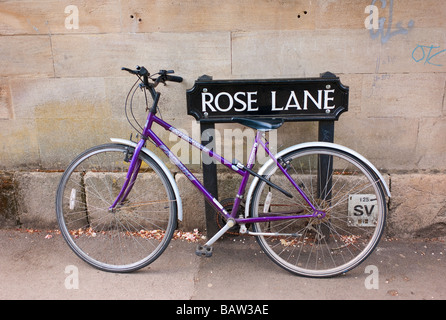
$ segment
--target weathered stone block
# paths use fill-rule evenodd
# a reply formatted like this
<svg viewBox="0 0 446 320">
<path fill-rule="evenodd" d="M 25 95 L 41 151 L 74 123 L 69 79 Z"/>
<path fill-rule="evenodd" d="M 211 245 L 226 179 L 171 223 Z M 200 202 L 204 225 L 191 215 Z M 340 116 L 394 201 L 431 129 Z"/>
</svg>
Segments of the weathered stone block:
<svg viewBox="0 0 446 320">
<path fill-rule="evenodd" d="M 113 0 L 87 1 L 78 1 L 74 3 L 63 1 L 52 0 L 34 1 L 8 1 L 0 3 L 0 34 L 4 35 L 31 34 L 83 33 L 119 32 L 121 28 L 120 25 L 119 1 Z M 72 28 L 75 26 L 71 17 L 77 13 L 78 20 L 77 28 Z M 76 5 L 76 13 L 68 5 Z"/>
<path fill-rule="evenodd" d="M 0 228 L 9 227 L 13 227 L 17 225 L 18 221 L 18 216 L 16 196 L 16 182 L 14 181 L 14 177 L 12 173 L 4 172 L 0 172 Z"/>
<path fill-rule="evenodd" d="M 363 115 L 368 117 L 383 118 L 403 118 L 438 117 L 442 115 L 443 92 L 446 74 L 440 73 L 411 73 L 408 74 L 364 75 L 363 82 L 363 89 L 361 105 L 361 110 Z"/>
<path fill-rule="evenodd" d="M 386 228 L 387 235 L 399 237 L 421 237 L 430 238 L 446 236 L 446 179 L 445 174 L 393 174 L 384 176 L 391 189 L 392 197 L 389 203 L 389 210 Z M 9 227 L 20 225 L 25 228 L 53 229 L 57 227 L 54 203 L 56 190 L 62 173 L 42 172 L 19 172 L 11 173 L 3 172 L 0 176 L 0 201 L 2 202 L 0 222 L 2 227 Z M 203 195 L 197 191 L 183 174 L 176 174 L 176 181 L 179 187 L 183 205 L 184 219 L 178 228 L 189 231 L 197 228 L 203 232 L 206 228 L 205 208 Z M 219 172 L 218 179 L 219 199 L 232 198 L 235 194 L 240 182 L 240 177 L 231 173 Z M 140 183 L 145 183 L 151 179 L 147 180 L 144 176 Z M 202 174 L 196 174 L 197 179 L 202 179 Z"/>
<path fill-rule="evenodd" d="M 122 1 L 122 19 L 123 31 L 130 32 L 191 32 L 214 31 L 264 30 L 265 28 L 279 30 L 302 29 L 314 28 L 316 19 L 314 18 L 317 5 L 314 1 L 284 1 L 250 0 L 240 1 L 228 0 L 223 3 L 217 0 L 197 1 L 156 1 L 133 0 L 129 1 Z"/>
<path fill-rule="evenodd" d="M 17 184 L 17 202 L 20 224 L 25 228 L 32 228 L 51 229 L 58 228 L 57 224 L 55 206 L 55 198 L 56 192 L 62 173 L 42 172 L 16 172 L 15 177 Z"/>
<path fill-rule="evenodd" d="M 233 59 L 233 75 L 240 75 L 262 77 L 314 77 L 325 71 L 330 71 L 336 74 L 345 73 L 373 73 L 375 69 L 375 61 L 380 52 L 380 45 L 374 45 L 373 40 L 365 34 L 363 30 L 341 30 L 332 29 L 328 30 L 271 31 L 246 32 L 234 33 L 232 37 Z"/>
<path fill-rule="evenodd" d="M 409 174 L 405 175 L 391 175 L 392 197 L 390 203 L 390 214 L 387 222 L 388 228 L 388 232 L 392 235 L 403 237 L 408 237 L 415 236 L 427 238 L 442 237 L 446 236 L 446 175 L 442 174 Z"/>
<path fill-rule="evenodd" d="M 446 71 L 446 56 L 443 50 L 445 49 L 443 37 L 444 33 L 444 28 L 439 27 L 421 28 L 416 27 L 409 30 L 407 34 L 398 34 L 390 38 L 387 42 L 380 45 L 381 47 L 380 55 L 376 57 L 376 66 L 375 73 L 437 73 Z M 377 38 L 374 45 L 379 45 L 380 39 Z M 387 31 L 382 33 L 388 33 Z"/>
<path fill-rule="evenodd" d="M 79 186 L 73 183 L 73 188 L 80 199 L 77 203 L 79 203 L 80 209 L 74 209 L 75 212 L 80 211 L 89 222 L 94 229 L 99 230 L 106 229 L 113 225 L 123 217 L 123 223 L 131 225 L 130 229 L 139 229 L 139 226 L 149 228 L 166 228 L 168 219 L 170 202 L 158 176 L 152 172 L 139 173 L 138 178 L 134 184 L 130 193 L 127 199 L 131 202 L 127 208 L 124 204 L 123 209 L 117 209 L 116 215 L 111 214 L 108 209 L 121 191 L 121 187 L 126 179 L 127 172 L 104 172 L 88 171 L 83 178 L 83 182 Z M 85 203 L 82 203 L 82 198 L 81 194 L 85 192 Z M 84 217 L 81 216 L 76 218 L 77 222 Z"/>
<path fill-rule="evenodd" d="M 325 28 L 350 29 L 365 29 L 364 20 L 370 13 L 365 11 L 365 7 L 373 3 L 378 9 L 379 18 L 386 19 L 383 28 L 385 34 L 390 20 L 392 23 L 392 31 L 397 30 L 397 25 L 399 22 L 402 28 L 410 29 L 408 23 L 412 20 L 416 28 L 427 28 L 440 26 L 444 26 L 445 24 L 442 14 L 446 9 L 446 5 L 444 1 L 440 0 L 413 0 L 409 2 L 396 1 L 391 2 L 346 0 L 338 1 L 333 1 L 317 0 L 313 10 L 316 10 L 316 28 L 327 29 Z M 430 14 L 422 14 L 428 12 Z"/>
<path fill-rule="evenodd" d="M 446 170 L 446 141 L 445 137 L 446 129 L 446 117 L 441 117 L 439 118 L 428 118 L 420 120 L 416 154 L 418 158 L 417 164 L 418 168 L 425 170 L 430 170 L 434 168 L 437 170 Z"/>
<path fill-rule="evenodd" d="M 104 78 L 35 78 L 33 79 L 17 79 L 11 80 L 11 93 L 16 119 L 22 119 L 103 119 L 110 116 L 110 109 L 106 101 Z"/>
<path fill-rule="evenodd" d="M 417 160 L 415 152 L 418 132 L 418 119 L 390 118 L 359 118 L 353 114 L 346 113 L 335 125 L 335 142 L 350 148 L 358 152 L 364 156 L 375 165 L 378 169 L 393 170 L 412 170 L 416 168 L 415 164 Z"/>
<path fill-rule="evenodd" d="M 203 196 L 191 183 L 184 175 L 179 173 L 175 175 L 175 179 L 179 189 L 183 207 L 183 221 L 179 223 L 179 228 L 185 230 L 192 230 L 197 227 L 201 231 L 206 230 L 205 205 L 205 201 Z M 196 178 L 202 181 L 202 174 L 195 174 Z"/>
<path fill-rule="evenodd" d="M 204 74 L 229 75 L 231 70 L 230 59 L 231 55 L 230 34 L 225 32 L 208 32 L 204 33 L 130 33 L 120 34 L 116 33 L 79 35 L 53 35 L 52 40 L 54 59 L 54 65 L 56 76 L 61 77 L 68 75 L 75 77 L 96 77 L 99 71 L 101 76 L 124 76 L 125 74 L 119 69 L 124 66 L 133 67 L 137 65 L 143 65 L 151 72 L 156 72 L 161 69 L 173 69 L 180 75 L 194 74 L 198 76 Z"/>
<path fill-rule="evenodd" d="M 0 47 L 0 56 L 4 62 L 0 64 L 0 73 L 3 77 L 10 76 L 54 76 L 51 48 L 50 40 L 48 36 L 39 36 L 2 36 L 2 43 Z"/>
<path fill-rule="evenodd" d="M 7 170 L 16 170 L 25 169 L 32 170 L 40 167 L 40 155 L 38 143 L 38 139 L 36 137 L 36 126 L 34 120 L 2 120 L 0 126 L 0 153 L 0 169 Z"/>
<path fill-rule="evenodd" d="M 0 120 L 11 119 L 13 118 L 13 112 L 10 93 L 9 82 L 6 80 L 0 79 Z"/>
</svg>

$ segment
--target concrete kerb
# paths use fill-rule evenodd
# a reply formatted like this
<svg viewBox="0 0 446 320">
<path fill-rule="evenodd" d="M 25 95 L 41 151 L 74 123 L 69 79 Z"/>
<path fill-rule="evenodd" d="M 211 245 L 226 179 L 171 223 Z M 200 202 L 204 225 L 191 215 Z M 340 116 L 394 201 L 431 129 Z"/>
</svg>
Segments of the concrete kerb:
<svg viewBox="0 0 446 320">
<path fill-rule="evenodd" d="M 386 231 L 388 236 L 403 238 L 417 237 L 426 238 L 446 237 L 446 174 L 439 173 L 427 174 L 418 174 L 390 174 L 386 176 L 391 187 L 392 197 L 388 203 L 389 210 Z M 0 228 L 29 228 L 52 229 L 57 228 L 55 212 L 55 195 L 62 172 L 49 172 L 36 171 L 32 172 L 0 172 Z M 205 223 L 204 199 L 190 184 L 182 174 L 176 173 L 175 177 L 183 201 L 184 219 L 179 228 L 190 231 L 196 228 L 204 232 Z M 219 193 L 220 199 L 229 198 L 239 181 L 229 174 L 223 173 L 219 175 Z M 202 174 L 197 174 L 197 179 L 202 179 Z"/>
</svg>

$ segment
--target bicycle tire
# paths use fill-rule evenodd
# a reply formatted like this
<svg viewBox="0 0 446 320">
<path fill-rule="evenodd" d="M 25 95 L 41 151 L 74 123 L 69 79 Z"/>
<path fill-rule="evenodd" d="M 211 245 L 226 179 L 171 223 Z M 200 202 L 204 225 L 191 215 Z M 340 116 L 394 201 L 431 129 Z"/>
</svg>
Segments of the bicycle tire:
<svg viewBox="0 0 446 320">
<path fill-rule="evenodd" d="M 61 178 L 56 195 L 56 208 L 57 220 L 64 239 L 77 256 L 89 264 L 103 271 L 116 272 L 132 272 L 144 267 L 156 260 L 167 247 L 173 235 L 177 221 L 177 205 L 173 189 L 166 175 L 157 163 L 149 156 L 141 152 L 139 158 L 142 162 L 137 178 L 128 197 L 111 212 L 109 208 L 118 195 L 126 175 L 135 148 L 119 144 L 107 144 L 94 147 L 80 154 L 68 167 Z"/>
<path fill-rule="evenodd" d="M 313 146 L 289 152 L 279 159 L 296 183 L 305 193 L 316 208 L 327 213 L 323 219 L 313 218 L 302 218 L 290 220 L 283 220 L 266 223 L 253 223 L 253 232 L 276 232 L 287 235 L 274 236 L 258 235 L 256 240 L 268 257 L 281 267 L 295 274 L 310 277 L 330 277 L 344 273 L 356 267 L 372 253 L 383 233 L 386 216 L 386 203 L 383 188 L 373 169 L 356 156 L 344 151 L 328 147 Z M 306 204 L 301 196 L 274 163 L 265 170 L 264 176 L 293 194 L 294 198 L 290 199 L 260 180 L 254 190 L 250 210 L 251 217 L 266 215 L 272 211 L 299 212 L 303 215 L 313 214 L 312 209 Z M 357 203 L 363 199 L 363 205 Z M 269 205 L 265 200 L 269 197 Z"/>
</svg>

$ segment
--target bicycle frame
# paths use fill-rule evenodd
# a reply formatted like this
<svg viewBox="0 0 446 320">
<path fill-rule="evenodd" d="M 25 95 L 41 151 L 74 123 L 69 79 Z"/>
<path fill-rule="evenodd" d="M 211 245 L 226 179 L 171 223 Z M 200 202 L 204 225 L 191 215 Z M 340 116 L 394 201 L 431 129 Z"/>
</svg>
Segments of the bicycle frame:
<svg viewBox="0 0 446 320">
<path fill-rule="evenodd" d="M 125 103 L 125 114 L 130 124 L 140 136 L 136 141 L 111 138 L 112 143 L 95 146 L 79 154 L 63 172 L 56 194 L 56 216 L 62 236 L 69 246 L 82 260 L 101 270 L 113 272 L 131 272 L 147 266 L 161 255 L 174 237 L 176 228 L 183 219 L 182 198 L 174 177 L 165 162 L 146 146 L 148 139 L 166 155 L 204 196 L 224 225 L 202 245 L 200 240 L 195 252 L 198 256 L 212 257 L 213 244 L 228 231 L 237 231 L 242 235 L 255 236 L 263 252 L 273 261 L 286 270 L 296 274 L 311 277 L 329 277 L 344 273 L 357 266 L 369 256 L 382 236 L 387 211 L 386 194 L 390 197 L 390 191 L 383 177 L 366 158 L 343 146 L 326 142 L 298 143 L 272 155 L 265 132 L 283 124 L 284 119 L 274 120 L 235 117 L 231 120 L 257 130 L 245 165 L 237 160 L 228 160 L 216 153 L 214 147 L 196 141 L 157 116 L 157 105 L 161 94 L 154 90 L 159 83 L 182 82 L 183 78 L 173 75 L 173 70 L 163 70 L 151 76 L 143 66 L 135 69 L 121 68 L 138 77 L 130 90 Z M 220 202 L 206 189 L 206 181 L 200 182 L 152 129 L 156 125 L 200 150 L 204 157 L 203 164 L 209 159 L 240 175 L 241 181 L 234 197 Z M 147 114 L 145 125 L 139 123 L 133 112 L 133 98 L 138 89 L 143 89 Z M 269 159 L 261 168 L 254 170 L 258 149 L 263 148 Z M 147 90 L 153 96 L 153 106 L 148 105 Z M 126 111 L 131 111 L 131 119 Z M 285 199 L 281 194 L 292 199 Z"/>
<path fill-rule="evenodd" d="M 191 182 L 205 197 L 213 206 L 218 211 L 227 219 L 232 219 L 236 223 L 241 224 L 305 218 L 321 218 L 325 217 L 325 212 L 316 209 L 307 196 L 293 180 L 287 171 L 268 149 L 268 142 L 262 141 L 262 131 L 258 130 L 249 156 L 247 165 L 244 166 L 239 163 L 233 163 L 191 138 L 160 118 L 156 116 L 156 105 L 159 99 L 159 93 L 155 93 L 154 98 L 154 104 L 148 115 L 147 120 L 142 133 L 142 137 L 138 143 L 134 151 L 125 182 L 119 194 L 112 205 L 109 209 L 111 211 L 122 202 L 123 202 L 129 193 L 137 176 L 141 163 L 139 159 L 139 153 L 149 138 L 155 145 L 163 151 L 173 164 L 175 164 Z M 253 217 L 236 217 L 242 199 L 248 182 L 249 176 L 254 173 L 251 170 L 255 163 L 256 156 L 259 144 L 266 152 L 295 188 L 312 210 L 313 214 L 295 214 L 271 216 Z M 203 185 L 181 161 L 152 130 L 152 124 L 156 124 L 169 131 L 225 166 L 231 170 L 236 172 L 243 177 L 235 198 L 231 214 L 228 213 L 217 199 L 213 197 Z"/>
</svg>

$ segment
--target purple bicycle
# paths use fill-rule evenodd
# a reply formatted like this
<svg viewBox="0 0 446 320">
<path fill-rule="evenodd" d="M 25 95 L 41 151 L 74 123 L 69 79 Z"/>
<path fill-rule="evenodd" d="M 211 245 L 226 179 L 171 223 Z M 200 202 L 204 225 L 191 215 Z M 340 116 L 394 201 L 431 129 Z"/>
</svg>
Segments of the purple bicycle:
<svg viewBox="0 0 446 320">
<path fill-rule="evenodd" d="M 178 130 L 157 116 L 160 93 L 155 90 L 159 83 L 182 82 L 182 78 L 172 75 L 173 71 L 163 70 L 151 76 L 143 66 L 135 70 L 121 68 L 138 77 L 127 97 L 126 106 L 132 101 L 135 91 L 141 89 L 144 93 L 148 115 L 144 126 L 139 127 L 139 142 L 112 138 L 113 143 L 97 146 L 85 151 L 74 159 L 63 174 L 56 195 L 57 218 L 61 232 L 68 245 L 81 259 L 99 269 L 112 272 L 131 272 L 149 265 L 166 249 L 183 214 L 180 193 L 171 172 L 160 158 L 146 147 L 147 140 L 153 143 L 170 159 L 213 206 L 224 222 L 224 226 L 207 242 L 198 246 L 196 254 L 210 257 L 213 243 L 229 230 L 236 230 L 241 234 L 255 236 L 262 249 L 276 264 L 293 273 L 311 277 L 328 277 L 344 273 L 357 266 L 368 257 L 378 243 L 384 229 L 386 213 L 386 196 L 390 197 L 389 189 L 381 174 L 366 158 L 347 148 L 333 143 L 314 142 L 295 145 L 272 155 L 264 132 L 279 128 L 283 123 L 282 119 L 232 118 L 237 122 L 256 130 L 255 140 L 246 165 L 236 160 L 229 161 Z M 241 176 L 240 186 L 229 207 L 213 197 L 151 128 L 155 125 L 171 132 Z M 263 148 L 270 158 L 258 171 L 253 171 L 258 147 Z M 154 100 L 150 108 L 148 103 L 150 98 Z M 249 176 L 253 177 L 247 190 Z"/>
</svg>

